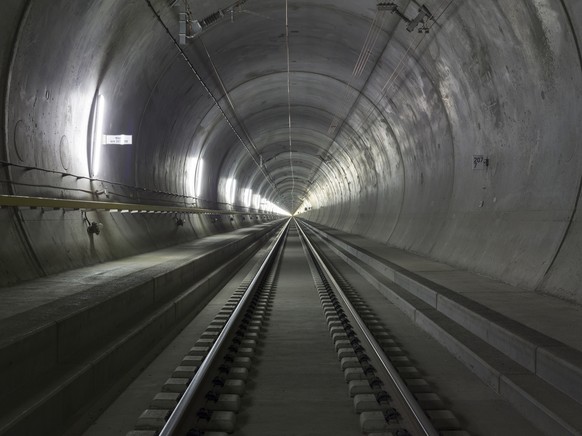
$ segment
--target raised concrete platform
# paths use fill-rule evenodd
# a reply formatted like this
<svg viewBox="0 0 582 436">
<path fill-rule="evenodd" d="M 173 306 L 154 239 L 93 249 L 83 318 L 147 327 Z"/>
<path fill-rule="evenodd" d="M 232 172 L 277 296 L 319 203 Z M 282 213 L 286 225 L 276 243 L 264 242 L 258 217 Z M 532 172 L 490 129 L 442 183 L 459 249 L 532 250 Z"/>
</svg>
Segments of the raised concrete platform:
<svg viewBox="0 0 582 436">
<path fill-rule="evenodd" d="M 271 235 L 278 222 L 255 226 L 138 256 L 65 273 L 0 290 L 0 297 L 3 301 L 0 319 L 0 382 L 3 386 L 0 402 L 3 412 L 0 421 L 0 434 L 27 434 L 42 428 L 44 434 L 61 434 L 68 423 L 89 403 L 127 377 L 135 363 L 159 347 L 158 343 L 171 331 L 183 326 L 253 252 Z"/>
<path fill-rule="evenodd" d="M 578 332 L 582 329 L 582 307 L 533 291 L 516 288 L 486 277 L 455 269 L 447 265 L 372 241 L 312 223 L 308 224 L 335 251 L 421 326 L 474 370 L 489 385 L 507 398 L 545 430 L 579 434 L 582 429 L 582 337 Z"/>
</svg>

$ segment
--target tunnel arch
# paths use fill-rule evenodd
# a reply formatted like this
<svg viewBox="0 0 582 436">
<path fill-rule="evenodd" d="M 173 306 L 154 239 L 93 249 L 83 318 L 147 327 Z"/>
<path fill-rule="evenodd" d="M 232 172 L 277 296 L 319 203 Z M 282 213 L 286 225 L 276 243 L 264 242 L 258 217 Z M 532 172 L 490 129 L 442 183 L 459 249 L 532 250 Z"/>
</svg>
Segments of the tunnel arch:
<svg viewBox="0 0 582 436">
<path fill-rule="evenodd" d="M 582 158 L 579 146 L 582 99 L 581 8 L 576 2 L 552 0 L 480 3 L 427 1 L 438 20 L 425 36 L 409 33 L 395 14 L 382 17 L 377 39 L 359 77 L 352 73 L 377 8 L 376 2 L 289 2 L 292 144 L 288 143 L 284 10 L 273 0 L 254 0 L 244 7 L 256 14 L 239 14 L 202 34 L 204 45 L 194 39 L 182 48 L 201 78 L 197 79 L 145 2 L 44 3 L 9 1 L 3 6 L 1 55 L 2 107 L 2 194 L 190 205 L 196 199 L 203 206 L 222 207 L 225 179 L 232 178 L 272 202 L 318 205 L 302 213 L 302 217 L 530 289 L 536 289 L 580 302 L 580 230 L 579 216 Z M 168 230 L 162 219 L 100 217 L 112 233 L 91 249 L 78 219 L 66 216 L 52 221 L 39 215 L 1 210 L 7 241 L 18 253 L 8 270 L 30 272 L 5 272 L 5 283 L 152 249 Z M 107 134 L 133 134 L 134 144 L 127 148 L 108 145 L 104 178 L 90 180 L 85 152 L 92 100 L 101 91 L 109 103 Z M 177 28 L 179 8 L 161 0 L 151 3 L 171 33 Z M 190 230 L 167 240 L 172 244 L 215 231 L 203 218 L 192 218 Z M 200 196 L 190 187 L 189 158 L 204 160 L 204 182 Z M 296 198 L 291 201 L 285 155 L 288 151 L 297 159 Z M 196 17 L 204 17 L 227 3 L 192 0 Z M 484 171 L 471 168 L 474 154 L 490 159 Z M 415 2 L 401 1 L 402 10 L 412 14 Z M 256 163 L 263 154 L 265 175 Z M 223 110 L 237 133 L 224 122 Z M 53 260 L 52 251 L 55 245 L 61 247 Z M 95 192 L 109 191 L 109 199 Z M 229 106 L 225 89 L 236 110 Z"/>
</svg>

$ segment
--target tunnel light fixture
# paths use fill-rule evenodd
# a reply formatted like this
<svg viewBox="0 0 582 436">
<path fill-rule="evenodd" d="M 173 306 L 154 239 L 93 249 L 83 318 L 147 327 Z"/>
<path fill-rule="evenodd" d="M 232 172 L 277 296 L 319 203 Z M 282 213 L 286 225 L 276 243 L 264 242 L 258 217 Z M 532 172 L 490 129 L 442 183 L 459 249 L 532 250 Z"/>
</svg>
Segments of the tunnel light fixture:
<svg viewBox="0 0 582 436">
<path fill-rule="evenodd" d="M 197 162 L 198 159 L 195 157 L 188 157 L 186 163 L 186 187 L 185 191 L 188 193 L 192 192 L 195 196 L 195 181 Z"/>
<path fill-rule="evenodd" d="M 274 212 L 280 215 L 287 216 L 292 216 L 292 214 L 287 211 L 283 209 L 278 206 L 275 205 Z"/>
<path fill-rule="evenodd" d="M 261 204 L 261 208 L 263 212 L 266 212 L 271 214 L 273 213 L 286 216 L 290 216 L 291 214 L 287 211 L 267 200 L 263 199 L 263 201 Z"/>
<path fill-rule="evenodd" d="M 101 156 L 103 140 L 103 128 L 105 112 L 105 98 L 100 94 L 96 97 L 94 110 L 91 137 L 91 162 L 92 166 L 91 171 L 91 176 L 95 177 L 99 174 L 101 165 Z"/>
<path fill-rule="evenodd" d="M 197 157 L 191 157 L 187 159 L 186 166 L 186 188 L 188 193 L 190 193 L 196 197 L 200 197 L 202 190 L 203 173 L 204 169 L 204 160 Z"/>
<path fill-rule="evenodd" d="M 243 203 L 244 207 L 249 207 L 252 205 L 251 204 L 253 193 L 252 189 L 248 188 L 245 188 L 243 191 Z"/>
<path fill-rule="evenodd" d="M 260 208 L 261 198 L 260 194 L 254 194 L 252 198 L 252 206 L 254 209 L 258 209 Z"/>
<path fill-rule="evenodd" d="M 202 193 L 203 172 L 204 170 L 204 160 L 202 159 L 198 159 L 198 167 L 196 173 L 195 195 L 196 197 L 200 197 Z"/>
<path fill-rule="evenodd" d="M 228 178 L 226 181 L 225 191 L 226 203 L 231 204 L 233 204 L 235 200 L 236 190 L 236 186 L 237 182 L 236 179 L 232 178 Z"/>
</svg>

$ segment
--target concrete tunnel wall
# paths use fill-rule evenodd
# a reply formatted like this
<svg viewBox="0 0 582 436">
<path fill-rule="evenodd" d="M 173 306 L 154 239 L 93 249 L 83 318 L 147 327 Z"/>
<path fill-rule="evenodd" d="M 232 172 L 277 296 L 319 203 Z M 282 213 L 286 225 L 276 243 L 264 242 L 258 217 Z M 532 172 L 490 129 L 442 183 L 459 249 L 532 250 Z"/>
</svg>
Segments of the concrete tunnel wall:
<svg viewBox="0 0 582 436">
<path fill-rule="evenodd" d="M 537 289 L 582 303 L 582 230 L 580 220 L 582 85 L 582 4 L 574 0 L 425 1 L 437 19 L 428 34 L 409 33 L 396 14 L 377 14 L 376 1 L 289 1 L 289 69 L 287 76 L 285 12 L 282 1 L 248 0 L 247 10 L 222 21 L 183 49 L 241 137 L 236 136 L 144 0 L 122 1 L 4 1 L 0 7 L 0 33 L 2 137 L 1 161 L 89 177 L 88 134 L 95 97 L 103 94 L 107 105 L 104 133 L 133 135 L 133 146 L 105 146 L 100 181 L 5 165 L 1 166 L 0 194 L 8 194 L 182 205 L 197 197 L 199 206 L 245 209 L 262 206 L 245 202 L 245 188 L 291 211 L 299 208 L 305 218 L 531 289 Z M 137 253 L 250 224 L 239 220 L 213 223 L 210 217 L 189 216 L 185 227 L 177 228 L 168 216 L 90 213 L 89 219 L 103 222 L 105 230 L 99 237 L 89 238 L 79 213 L 73 212 L 1 209 L 0 285 Z M 180 4 L 158 0 L 151 3 L 176 38 Z M 368 59 L 357 73 L 354 68 L 374 16 L 381 31 Z M 225 0 L 192 0 L 193 17 L 199 19 L 233 3 Z M 485 155 L 490 161 L 487 170 L 472 170 L 472 155 Z M 399 1 L 400 8 L 411 16 L 417 9 L 415 2 Z M 227 192 L 227 179 L 237 179 L 234 199 Z M 204 162 L 202 174 L 192 173 L 191 162 Z M 292 168 L 289 153 L 289 106 L 291 111 Z M 107 188 L 110 197 L 93 193 Z"/>
<path fill-rule="evenodd" d="M 374 156 L 370 179 L 346 201 L 336 194 L 350 191 L 346 183 L 340 188 L 324 186 L 308 199 L 313 209 L 306 215 L 309 219 L 375 239 L 528 288 L 536 288 L 581 303 L 580 284 L 582 280 L 579 212 L 577 208 L 580 195 L 580 153 L 581 77 L 580 36 L 582 29 L 582 6 L 574 2 L 464 2 L 443 30 L 426 46 L 405 79 L 394 85 L 400 89 L 390 101 L 383 102 L 384 117 L 389 120 L 387 139 L 380 137 L 376 143 L 392 143 L 397 152 L 396 164 L 388 167 L 382 158 L 387 153 L 380 148 L 378 156 Z M 474 171 L 470 163 L 474 154 L 487 156 L 491 163 L 487 171 Z M 329 196 L 315 194 L 327 190 L 336 193 Z"/>
<path fill-rule="evenodd" d="M 2 160 L 20 165 L 80 175 L 85 179 L 9 166 L 2 166 L 4 183 L 0 184 L 1 194 L 112 201 L 179 206 L 192 205 L 195 194 L 201 194 L 195 205 L 217 209 L 257 210 L 224 205 L 224 193 L 218 196 L 217 187 L 220 171 L 206 172 L 203 185 L 206 191 L 201 193 L 186 185 L 193 177 L 185 171 L 187 154 L 197 156 L 191 141 L 171 126 L 184 121 L 168 101 L 179 97 L 193 82 L 180 80 L 180 67 L 176 78 L 173 66 L 180 61 L 170 50 L 162 32 L 150 34 L 153 17 L 146 8 L 134 16 L 135 2 L 15 2 L 3 2 L 1 23 L 2 89 L 3 135 Z M 0 286 L 94 263 L 136 254 L 262 221 L 244 217 L 184 215 L 185 226 L 177 227 L 173 216 L 88 212 L 88 219 L 105 225 L 100 236 L 89 237 L 80 212 L 1 209 L 0 214 L 2 229 L 2 245 L 0 251 Z M 109 147 L 98 179 L 144 188 L 137 189 L 89 179 L 88 134 L 93 103 L 98 93 L 105 95 L 107 108 L 105 123 L 107 132 L 134 134 L 134 144 L 144 142 L 144 154 L 140 156 L 137 147 Z M 192 98 L 206 102 L 205 94 L 197 88 Z M 168 99 L 156 105 L 159 94 Z M 106 190 L 108 195 L 93 192 Z"/>
</svg>

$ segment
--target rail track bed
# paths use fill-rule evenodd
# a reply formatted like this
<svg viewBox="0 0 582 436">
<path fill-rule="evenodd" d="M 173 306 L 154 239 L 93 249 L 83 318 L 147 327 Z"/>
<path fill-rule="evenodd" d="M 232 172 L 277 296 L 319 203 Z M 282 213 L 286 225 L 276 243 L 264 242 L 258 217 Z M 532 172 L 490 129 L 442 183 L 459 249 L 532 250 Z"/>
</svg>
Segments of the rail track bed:
<svg viewBox="0 0 582 436">
<path fill-rule="evenodd" d="M 398 337 L 386 324 L 407 328 L 403 333 L 406 342 L 410 340 L 411 329 L 397 312 L 391 313 L 389 324 L 383 318 L 387 303 L 385 298 L 365 285 L 364 281 L 332 253 L 317 245 L 308 228 L 291 219 L 260 256 L 261 261 L 250 267 L 248 273 L 222 305 L 175 369 L 138 419 L 130 436 L 187 435 L 223 436 L 230 434 L 243 436 L 278 435 L 433 435 L 460 436 L 475 434 L 538 434 L 533 427 L 473 376 L 441 347 L 420 331 L 410 344 L 425 361 L 437 360 L 436 368 L 428 364 L 419 369 L 415 357 L 406 351 Z M 471 389 L 473 396 L 459 395 L 459 381 L 462 389 Z M 442 382 L 453 374 L 457 381 Z"/>
</svg>

